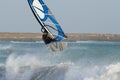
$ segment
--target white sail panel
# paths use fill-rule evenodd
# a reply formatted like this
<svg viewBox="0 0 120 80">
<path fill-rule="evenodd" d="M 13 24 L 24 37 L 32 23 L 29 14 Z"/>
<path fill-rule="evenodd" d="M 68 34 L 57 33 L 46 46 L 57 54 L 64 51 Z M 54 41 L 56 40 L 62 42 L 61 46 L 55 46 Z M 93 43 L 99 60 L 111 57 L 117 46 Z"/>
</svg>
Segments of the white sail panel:
<svg viewBox="0 0 120 80">
<path fill-rule="evenodd" d="M 38 0 L 34 0 L 32 5 L 34 8 L 37 14 L 39 15 L 41 19 L 44 19 L 45 16 L 43 7 L 42 6 L 39 2 Z"/>
</svg>

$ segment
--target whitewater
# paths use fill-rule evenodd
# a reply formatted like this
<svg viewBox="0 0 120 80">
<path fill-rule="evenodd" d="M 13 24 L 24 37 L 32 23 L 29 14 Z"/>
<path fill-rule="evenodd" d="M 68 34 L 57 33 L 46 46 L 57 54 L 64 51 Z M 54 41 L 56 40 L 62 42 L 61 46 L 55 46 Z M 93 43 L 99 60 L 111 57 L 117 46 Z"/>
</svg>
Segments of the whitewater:
<svg viewBox="0 0 120 80">
<path fill-rule="evenodd" d="M 49 51 L 42 41 L 40 42 L 17 42 L 11 41 L 7 42 L 1 41 L 0 44 L 0 80 L 119 80 L 120 78 L 120 42 L 109 42 L 101 41 L 103 42 L 91 41 L 85 41 L 69 42 L 67 47 L 64 51 L 60 52 L 53 52 Z"/>
</svg>

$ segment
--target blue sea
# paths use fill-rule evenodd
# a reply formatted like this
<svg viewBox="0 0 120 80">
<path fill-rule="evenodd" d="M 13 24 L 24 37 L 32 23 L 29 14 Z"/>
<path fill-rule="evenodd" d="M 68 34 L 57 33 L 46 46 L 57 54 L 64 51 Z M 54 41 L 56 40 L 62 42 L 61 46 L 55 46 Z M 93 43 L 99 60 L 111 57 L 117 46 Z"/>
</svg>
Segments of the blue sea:
<svg viewBox="0 0 120 80">
<path fill-rule="evenodd" d="M 67 47 L 64 51 L 60 52 L 52 52 L 48 50 L 47 46 L 45 46 L 43 42 L 16 42 L 12 41 L 8 42 L 1 41 L 0 44 L 0 80 L 120 80 L 120 42 L 105 42 L 89 41 L 85 41 L 69 42 Z"/>
</svg>

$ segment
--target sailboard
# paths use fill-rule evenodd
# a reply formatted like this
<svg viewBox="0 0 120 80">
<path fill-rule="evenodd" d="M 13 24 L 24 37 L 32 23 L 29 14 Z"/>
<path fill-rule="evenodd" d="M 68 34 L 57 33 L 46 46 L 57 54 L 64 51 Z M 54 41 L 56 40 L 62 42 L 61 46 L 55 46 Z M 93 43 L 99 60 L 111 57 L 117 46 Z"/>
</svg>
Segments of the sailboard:
<svg viewBox="0 0 120 80">
<path fill-rule="evenodd" d="M 34 15 L 41 26 L 41 31 L 44 30 L 45 30 L 49 33 L 51 37 L 55 39 L 57 43 L 52 44 L 52 48 L 50 43 L 50 49 L 51 47 L 53 51 L 60 50 L 62 50 L 64 45 L 66 45 L 60 42 L 62 41 L 62 40 L 67 38 L 67 37 L 63 31 L 61 27 L 50 10 L 45 3 L 41 0 L 28 0 L 29 5 Z M 60 43 L 58 43 L 59 41 Z"/>
</svg>

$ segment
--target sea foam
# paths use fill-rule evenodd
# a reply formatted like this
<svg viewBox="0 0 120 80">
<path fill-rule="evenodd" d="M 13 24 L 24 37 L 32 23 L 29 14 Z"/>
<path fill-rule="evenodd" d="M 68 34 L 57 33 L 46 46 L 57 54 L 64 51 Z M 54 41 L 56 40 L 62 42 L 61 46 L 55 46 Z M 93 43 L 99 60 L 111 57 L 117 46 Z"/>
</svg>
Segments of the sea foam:
<svg viewBox="0 0 120 80">
<path fill-rule="evenodd" d="M 16 56 L 18 55 L 13 55 L 9 56 L 9 57 L 6 64 L 6 74 L 7 80 L 119 80 L 120 78 L 120 63 L 112 64 L 104 66 L 97 66 L 97 65 L 92 67 L 88 66 L 84 67 L 79 65 L 79 66 L 73 63 L 68 62 L 56 64 L 50 64 L 50 62 L 42 61 L 40 61 L 37 57 L 32 55 L 26 54 L 27 55 Z"/>
</svg>

